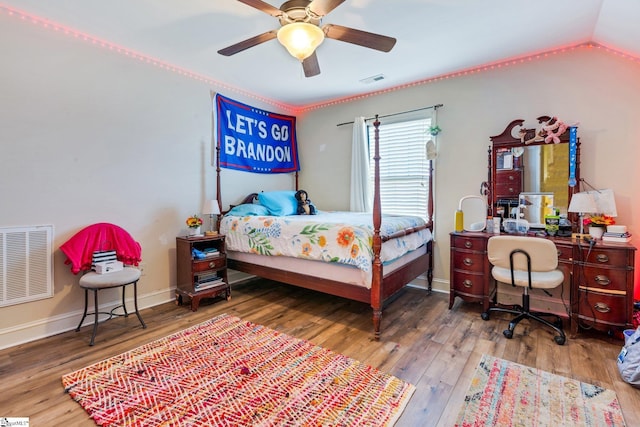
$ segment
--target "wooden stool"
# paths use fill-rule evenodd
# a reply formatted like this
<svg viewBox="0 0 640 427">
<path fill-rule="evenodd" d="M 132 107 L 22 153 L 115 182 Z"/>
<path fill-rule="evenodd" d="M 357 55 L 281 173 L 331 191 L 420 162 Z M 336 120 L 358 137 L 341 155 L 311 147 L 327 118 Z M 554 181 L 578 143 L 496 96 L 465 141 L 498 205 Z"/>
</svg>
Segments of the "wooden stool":
<svg viewBox="0 0 640 427">
<path fill-rule="evenodd" d="M 85 304 L 83 316 L 76 330 L 79 331 L 87 315 L 88 303 L 88 290 L 94 291 L 94 312 L 88 314 L 94 314 L 94 323 L 90 346 L 93 346 L 99 321 L 97 315 L 102 314 L 109 315 L 108 320 L 115 316 L 121 316 L 128 317 L 128 314 L 125 303 L 125 290 L 126 286 L 133 284 L 134 288 L 134 298 L 135 312 L 143 328 L 146 329 L 146 325 L 143 320 L 138 310 L 137 297 L 137 283 L 141 275 L 140 269 L 125 266 L 123 270 L 104 274 L 98 274 L 94 272 L 89 272 L 83 275 L 79 281 L 79 286 L 85 290 Z M 109 312 L 99 312 L 98 297 L 98 290 L 113 288 L 115 287 L 122 287 L 122 304 L 114 308 Z M 125 314 L 118 314 L 113 312 L 119 308 L 123 308 Z"/>
</svg>

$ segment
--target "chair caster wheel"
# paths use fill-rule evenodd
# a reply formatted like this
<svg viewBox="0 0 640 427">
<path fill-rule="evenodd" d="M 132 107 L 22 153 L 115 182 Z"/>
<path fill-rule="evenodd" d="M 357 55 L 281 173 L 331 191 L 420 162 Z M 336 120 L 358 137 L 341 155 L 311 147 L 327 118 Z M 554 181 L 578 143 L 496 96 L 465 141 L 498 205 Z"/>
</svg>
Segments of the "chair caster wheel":
<svg viewBox="0 0 640 427">
<path fill-rule="evenodd" d="M 489 320 L 490 316 L 488 312 L 484 312 L 480 314 L 482 315 L 481 316 L 482 320 L 486 320 L 485 321 Z"/>
<path fill-rule="evenodd" d="M 554 336 L 554 341 L 559 345 L 564 345 L 566 340 L 565 337 L 561 336 Z"/>
<path fill-rule="evenodd" d="M 512 331 L 508 329 L 503 331 L 503 334 L 506 338 L 511 339 L 513 336 L 513 331 Z"/>
</svg>

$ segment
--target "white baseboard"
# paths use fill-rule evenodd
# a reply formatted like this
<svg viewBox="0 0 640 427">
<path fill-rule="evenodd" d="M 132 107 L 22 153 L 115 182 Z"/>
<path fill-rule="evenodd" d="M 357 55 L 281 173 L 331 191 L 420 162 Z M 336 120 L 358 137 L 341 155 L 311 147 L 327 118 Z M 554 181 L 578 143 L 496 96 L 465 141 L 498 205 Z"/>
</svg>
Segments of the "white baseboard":
<svg viewBox="0 0 640 427">
<path fill-rule="evenodd" d="M 83 312 L 81 309 L 76 311 L 67 313 L 56 316 L 39 319 L 34 321 L 9 328 L 0 329 L 0 350 L 72 330 L 76 328 Z M 140 310 L 158 305 L 175 300 L 175 289 L 174 289 L 138 296 L 138 306 Z M 113 308 L 120 305 L 120 300 L 108 302 L 104 304 L 100 304 L 100 311 L 108 312 Z M 133 298 L 127 298 L 126 301 L 129 312 L 134 305 Z M 91 324 L 93 317 L 89 320 L 85 319 L 84 325 Z M 93 312 L 91 302 L 89 310 Z"/>
<path fill-rule="evenodd" d="M 435 277 L 432 281 L 432 291 L 434 292 L 449 293 L 450 286 L 448 281 L 441 279 L 435 279 Z M 425 276 L 420 276 L 413 280 L 410 284 L 410 286 L 422 289 L 428 289 L 428 282 Z"/>
</svg>

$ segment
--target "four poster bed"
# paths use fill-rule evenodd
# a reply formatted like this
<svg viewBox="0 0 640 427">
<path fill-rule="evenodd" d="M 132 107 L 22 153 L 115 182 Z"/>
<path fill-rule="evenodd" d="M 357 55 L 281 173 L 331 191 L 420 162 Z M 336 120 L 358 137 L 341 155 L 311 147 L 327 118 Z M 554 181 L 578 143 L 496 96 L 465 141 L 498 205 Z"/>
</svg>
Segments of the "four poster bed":
<svg viewBox="0 0 640 427">
<path fill-rule="evenodd" d="M 385 304 L 412 280 L 426 272 L 429 293 L 432 287 L 433 254 L 432 221 L 433 209 L 432 180 L 430 175 L 427 221 L 414 217 L 401 217 L 382 215 L 379 188 L 379 120 L 375 119 L 374 189 L 373 213 L 321 212 L 317 215 L 295 215 L 295 211 L 271 215 L 267 206 L 273 207 L 273 195 L 277 193 L 277 198 L 293 196 L 285 192 L 252 193 L 226 213 L 220 221 L 220 232 L 226 236 L 226 249 L 229 268 L 250 274 L 370 304 L 373 310 L 374 337 L 377 341 L 380 336 L 382 311 Z M 217 200 L 222 201 L 219 165 L 217 171 Z M 429 168 L 432 173 L 432 163 L 429 159 Z M 298 186 L 296 174 L 296 191 Z"/>
</svg>

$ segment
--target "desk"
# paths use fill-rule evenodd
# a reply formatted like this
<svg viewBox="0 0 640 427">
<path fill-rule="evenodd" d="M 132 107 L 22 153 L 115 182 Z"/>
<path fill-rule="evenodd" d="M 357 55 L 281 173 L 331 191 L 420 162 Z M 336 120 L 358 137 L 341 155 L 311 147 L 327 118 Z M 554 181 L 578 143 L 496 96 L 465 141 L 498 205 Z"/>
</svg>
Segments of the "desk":
<svg viewBox="0 0 640 427">
<path fill-rule="evenodd" d="M 608 243 L 600 240 L 590 249 L 589 244 L 569 238 L 557 238 L 547 237 L 557 245 L 559 259 L 559 267 L 566 277 L 563 285 L 551 291 L 551 297 L 541 293 L 531 292 L 531 305 L 533 309 L 552 312 L 570 320 L 572 334 L 576 334 L 580 329 L 591 328 L 607 332 L 632 328 L 634 277 L 634 260 L 636 247 L 629 243 Z M 509 303 L 521 304 L 521 292 L 519 288 L 514 291 L 510 284 L 497 287 L 491 275 L 491 265 L 487 257 L 487 240 L 496 234 L 480 232 L 455 232 L 450 234 L 451 241 L 450 266 L 450 294 L 449 309 L 452 308 L 455 298 L 459 297 L 468 302 L 479 302 L 482 306 L 482 310 L 486 311 L 497 298 L 505 297 L 510 299 Z"/>
</svg>

